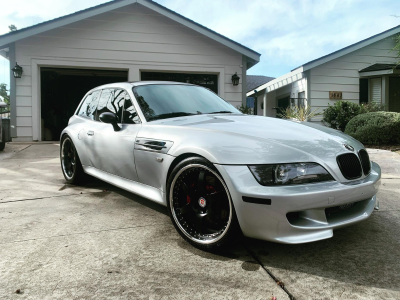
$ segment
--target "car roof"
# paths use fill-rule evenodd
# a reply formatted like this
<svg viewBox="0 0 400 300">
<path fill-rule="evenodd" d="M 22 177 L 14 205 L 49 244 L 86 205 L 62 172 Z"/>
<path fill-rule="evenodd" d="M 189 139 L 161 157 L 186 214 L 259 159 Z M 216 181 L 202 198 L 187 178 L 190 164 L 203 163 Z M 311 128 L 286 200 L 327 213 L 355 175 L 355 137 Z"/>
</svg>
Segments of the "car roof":
<svg viewBox="0 0 400 300">
<path fill-rule="evenodd" d="M 129 83 L 133 85 L 132 86 L 150 85 L 156 85 L 154 84 L 160 85 L 158 84 L 171 85 L 192 85 L 194 84 L 178 82 L 170 81 L 137 81 L 135 82 L 131 82 Z"/>
</svg>

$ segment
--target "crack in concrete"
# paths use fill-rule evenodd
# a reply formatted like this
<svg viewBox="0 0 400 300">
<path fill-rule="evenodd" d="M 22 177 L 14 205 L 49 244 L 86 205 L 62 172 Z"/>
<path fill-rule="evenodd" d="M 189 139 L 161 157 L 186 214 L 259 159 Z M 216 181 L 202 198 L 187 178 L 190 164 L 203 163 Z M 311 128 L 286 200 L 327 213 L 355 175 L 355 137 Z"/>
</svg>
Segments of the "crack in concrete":
<svg viewBox="0 0 400 300">
<path fill-rule="evenodd" d="M 244 247 L 253 259 L 263 268 L 272 279 L 276 282 L 278 286 L 282 288 L 282 289 L 288 296 L 290 300 L 296 300 L 296 298 L 288 291 L 283 282 L 278 279 L 272 272 L 272 271 L 267 268 L 267 266 L 266 268 L 259 258 L 255 255 L 253 251 L 252 251 L 245 245 L 243 245 Z"/>
<path fill-rule="evenodd" d="M 100 192 L 82 192 L 75 194 L 56 195 L 45 197 L 41 197 L 24 199 L 5 201 L 0 201 L 0 204 L 7 203 L 19 202 L 28 201 L 39 200 L 44 199 L 48 199 L 53 198 L 70 196 L 79 195 L 86 195 L 90 194 L 103 193 L 103 191 L 98 191 Z"/>
<path fill-rule="evenodd" d="M 104 232 L 111 231 L 123 230 L 137 228 L 148 227 L 152 226 L 165 225 L 165 223 L 158 223 L 154 224 L 140 225 L 135 226 L 125 227 L 115 228 L 100 230 L 91 231 L 85 232 L 81 232 L 69 234 L 64 234 L 51 236 L 34 238 L 30 239 L 12 241 L 10 242 L 0 243 L 0 245 L 16 243 L 31 241 L 48 239 L 60 237 L 64 237 L 78 235 L 82 235 L 87 234 Z"/>
</svg>

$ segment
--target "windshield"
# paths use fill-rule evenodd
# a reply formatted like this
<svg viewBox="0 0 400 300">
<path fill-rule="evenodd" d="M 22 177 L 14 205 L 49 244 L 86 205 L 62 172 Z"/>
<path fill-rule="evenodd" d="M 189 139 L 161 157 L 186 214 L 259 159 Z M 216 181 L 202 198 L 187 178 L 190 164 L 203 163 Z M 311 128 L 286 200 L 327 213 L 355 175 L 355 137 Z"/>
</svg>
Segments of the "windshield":
<svg viewBox="0 0 400 300">
<path fill-rule="evenodd" d="M 186 116 L 211 113 L 240 113 L 236 108 L 213 93 L 205 88 L 187 85 L 159 84 L 161 85 L 147 85 L 134 87 L 133 90 L 139 105 L 147 121 L 151 121 L 182 116 Z"/>
</svg>

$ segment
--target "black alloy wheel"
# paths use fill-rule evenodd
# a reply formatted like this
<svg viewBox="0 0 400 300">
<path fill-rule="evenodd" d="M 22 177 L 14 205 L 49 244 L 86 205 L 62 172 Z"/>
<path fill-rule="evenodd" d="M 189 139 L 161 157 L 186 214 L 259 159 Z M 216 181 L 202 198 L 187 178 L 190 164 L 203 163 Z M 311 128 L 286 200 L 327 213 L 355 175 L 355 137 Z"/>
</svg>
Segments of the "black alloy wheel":
<svg viewBox="0 0 400 300">
<path fill-rule="evenodd" d="M 171 174 L 169 182 L 169 201 L 168 205 L 172 221 L 180 234 L 188 241 L 194 245 L 204 250 L 211 250 L 219 247 L 227 243 L 232 237 L 233 233 L 237 227 L 237 221 L 229 191 L 225 183 L 213 165 L 203 158 L 190 158 L 183 161 L 177 165 Z"/>
<path fill-rule="evenodd" d="M 68 183 L 79 183 L 82 178 L 84 173 L 82 168 L 78 154 L 74 145 L 70 137 L 66 135 L 63 138 L 61 142 L 60 157 L 63 174 L 65 178 Z"/>
</svg>

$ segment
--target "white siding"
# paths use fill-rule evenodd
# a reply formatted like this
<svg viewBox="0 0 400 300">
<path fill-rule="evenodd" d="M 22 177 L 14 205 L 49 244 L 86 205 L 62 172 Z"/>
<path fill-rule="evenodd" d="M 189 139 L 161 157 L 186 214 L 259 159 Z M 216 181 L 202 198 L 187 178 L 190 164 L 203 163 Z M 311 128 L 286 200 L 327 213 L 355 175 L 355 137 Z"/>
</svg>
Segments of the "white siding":
<svg viewBox="0 0 400 300">
<path fill-rule="evenodd" d="M 302 79 L 298 80 L 291 83 L 282 87 L 267 93 L 267 104 L 266 108 L 267 110 L 266 115 L 269 117 L 276 117 L 277 110 L 275 109 L 278 105 L 277 104 L 279 99 L 289 96 L 292 98 L 298 98 L 298 94 L 302 92 L 306 92 L 306 99 L 307 97 L 307 78 Z M 263 102 L 263 100 L 265 89 L 256 94 L 258 101 L 258 106 L 257 115 L 263 115 L 263 110 L 261 109 L 261 105 Z"/>
<path fill-rule="evenodd" d="M 24 72 L 22 78 L 16 81 L 17 109 L 17 124 L 17 134 L 25 140 L 29 133 L 32 139 L 39 139 L 40 107 L 35 107 L 40 99 L 40 81 L 38 67 L 42 66 L 91 67 L 129 70 L 129 80 L 140 80 L 140 72 L 144 70 L 204 73 L 220 74 L 219 85 L 220 95 L 235 106 L 242 104 L 242 83 L 235 87 L 232 86 L 231 77 L 235 72 L 242 75 L 242 55 L 235 51 L 139 4 L 132 5 L 46 32 L 16 42 L 16 60 L 23 68 Z"/>
<path fill-rule="evenodd" d="M 310 96 L 312 109 L 319 108 L 321 113 L 329 104 L 333 105 L 336 100 L 329 99 L 329 91 L 343 91 L 342 96 L 343 100 L 347 100 L 359 103 L 359 70 L 379 62 L 386 63 L 394 63 L 396 60 L 396 53 L 390 50 L 394 47 L 394 41 L 391 37 L 382 40 L 363 48 L 321 65 L 310 70 Z M 319 121 L 321 117 L 312 120 Z"/>
</svg>

